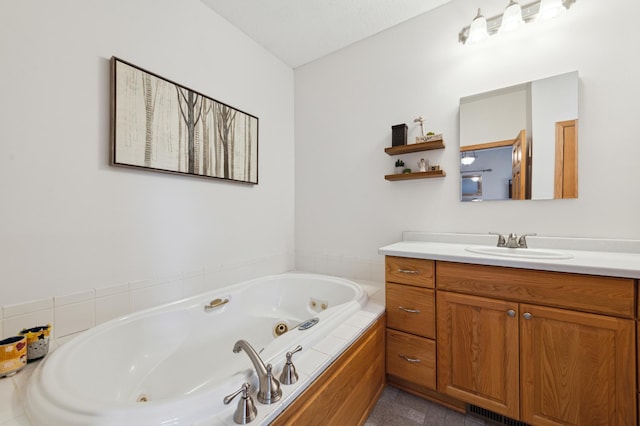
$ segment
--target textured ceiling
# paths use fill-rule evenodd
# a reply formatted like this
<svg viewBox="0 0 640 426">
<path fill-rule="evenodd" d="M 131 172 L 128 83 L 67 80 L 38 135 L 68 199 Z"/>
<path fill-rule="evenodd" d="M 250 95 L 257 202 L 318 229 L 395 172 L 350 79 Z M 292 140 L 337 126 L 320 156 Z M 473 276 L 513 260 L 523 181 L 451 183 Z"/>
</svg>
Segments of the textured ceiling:
<svg viewBox="0 0 640 426">
<path fill-rule="evenodd" d="M 200 0 L 205 4 L 290 66 L 294 68 L 319 58 L 449 2 L 450 0 Z"/>
</svg>

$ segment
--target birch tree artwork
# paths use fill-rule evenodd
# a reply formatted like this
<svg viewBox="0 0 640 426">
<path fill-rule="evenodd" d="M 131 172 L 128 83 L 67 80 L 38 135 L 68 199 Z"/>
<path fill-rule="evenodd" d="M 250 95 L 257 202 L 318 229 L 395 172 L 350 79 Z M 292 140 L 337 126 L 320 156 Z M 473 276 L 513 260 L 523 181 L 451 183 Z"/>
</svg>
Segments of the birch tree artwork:
<svg viewBox="0 0 640 426">
<path fill-rule="evenodd" d="M 150 73 L 114 57 L 112 61 L 113 94 L 113 164 L 146 168 L 162 171 L 219 178 L 257 184 L 258 180 L 258 118 Z"/>
</svg>

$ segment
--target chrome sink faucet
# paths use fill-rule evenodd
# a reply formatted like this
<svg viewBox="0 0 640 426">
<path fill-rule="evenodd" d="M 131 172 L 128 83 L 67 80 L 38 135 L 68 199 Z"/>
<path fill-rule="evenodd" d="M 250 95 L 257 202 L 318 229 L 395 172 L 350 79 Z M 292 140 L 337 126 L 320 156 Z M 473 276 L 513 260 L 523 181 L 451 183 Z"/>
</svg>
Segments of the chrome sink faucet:
<svg viewBox="0 0 640 426">
<path fill-rule="evenodd" d="M 491 232 L 489 233 L 498 236 L 497 247 L 516 248 L 527 248 L 527 244 L 526 239 L 527 236 L 533 236 L 537 235 L 536 233 L 528 234 L 524 234 L 519 237 L 514 233 L 510 233 L 506 239 L 502 234 Z"/>
<path fill-rule="evenodd" d="M 259 388 L 257 396 L 258 401 L 264 404 L 270 404 L 276 402 L 281 398 L 282 394 L 278 380 L 272 375 L 272 364 L 265 365 L 261 358 L 251 345 L 245 340 L 240 339 L 236 342 L 233 349 L 233 353 L 239 353 L 242 349 L 248 355 L 253 364 L 259 379 Z"/>
</svg>

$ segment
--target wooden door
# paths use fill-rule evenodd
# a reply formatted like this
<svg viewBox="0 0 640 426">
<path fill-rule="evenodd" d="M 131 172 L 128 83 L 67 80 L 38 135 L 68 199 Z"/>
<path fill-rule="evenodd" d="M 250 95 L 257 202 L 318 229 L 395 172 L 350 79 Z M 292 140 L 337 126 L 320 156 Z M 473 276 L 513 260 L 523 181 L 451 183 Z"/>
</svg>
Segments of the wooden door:
<svg viewBox="0 0 640 426">
<path fill-rule="evenodd" d="M 474 404 L 513 418 L 519 418 L 519 372 L 518 307 L 516 303 L 442 291 L 437 293 L 437 387 L 438 391 L 463 401 Z"/>
<path fill-rule="evenodd" d="M 636 424 L 635 362 L 636 350 L 634 342 L 634 321 L 630 320 L 532 305 L 521 305 L 521 411 L 521 420 L 532 425 L 606 425 L 631 426 Z"/>
<path fill-rule="evenodd" d="M 577 120 L 556 122 L 555 172 L 554 177 L 554 198 L 578 198 L 578 152 L 577 129 Z"/>
<path fill-rule="evenodd" d="M 526 199 L 527 172 L 527 157 L 526 134 L 526 130 L 522 129 L 514 141 L 512 147 L 512 199 Z"/>
</svg>

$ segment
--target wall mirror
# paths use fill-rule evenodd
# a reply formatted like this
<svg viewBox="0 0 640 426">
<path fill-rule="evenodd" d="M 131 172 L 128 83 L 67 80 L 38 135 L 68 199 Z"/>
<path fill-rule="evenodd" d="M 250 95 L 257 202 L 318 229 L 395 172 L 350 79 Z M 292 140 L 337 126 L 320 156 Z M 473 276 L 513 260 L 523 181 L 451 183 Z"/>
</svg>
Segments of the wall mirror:
<svg viewBox="0 0 640 426">
<path fill-rule="evenodd" d="M 533 200 L 578 198 L 578 72 L 575 71 L 467 97 L 460 99 L 460 187 L 461 201 L 514 200 Z M 470 175 L 482 182 L 480 195 L 470 195 Z"/>
</svg>

